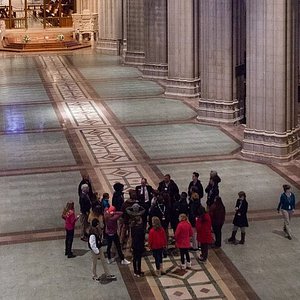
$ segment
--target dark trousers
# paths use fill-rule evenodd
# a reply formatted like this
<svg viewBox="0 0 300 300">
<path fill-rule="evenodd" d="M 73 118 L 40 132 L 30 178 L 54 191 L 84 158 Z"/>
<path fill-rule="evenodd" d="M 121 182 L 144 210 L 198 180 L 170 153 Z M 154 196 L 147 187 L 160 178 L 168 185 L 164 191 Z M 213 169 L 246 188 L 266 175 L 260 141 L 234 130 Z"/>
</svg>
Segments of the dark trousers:
<svg viewBox="0 0 300 300">
<path fill-rule="evenodd" d="M 179 251 L 180 249 L 181 263 L 184 264 L 185 264 L 185 258 L 187 262 L 190 262 L 189 249 L 187 248 L 180 248 Z"/>
<path fill-rule="evenodd" d="M 215 246 L 220 247 L 221 247 L 222 234 L 221 230 L 223 225 L 219 225 L 213 224 L 212 226 L 215 237 Z"/>
<path fill-rule="evenodd" d="M 206 243 L 201 243 L 201 254 L 202 258 L 206 260 L 208 256 L 208 244 Z"/>
<path fill-rule="evenodd" d="M 163 248 L 159 249 L 154 249 L 152 250 L 153 254 L 153 256 L 155 260 L 156 269 L 159 270 L 160 270 L 160 265 L 162 264 L 163 252 Z"/>
<path fill-rule="evenodd" d="M 65 254 L 68 255 L 72 253 L 72 246 L 74 235 L 74 229 L 72 230 L 66 230 L 66 234 L 65 247 Z"/>
<path fill-rule="evenodd" d="M 119 237 L 116 233 L 115 235 L 107 235 L 107 255 L 108 259 L 111 259 L 111 248 L 113 241 L 115 245 L 118 252 L 119 257 L 122 261 L 124 259 L 124 255 L 123 255 L 120 243 Z"/>
<path fill-rule="evenodd" d="M 142 253 L 141 251 L 133 250 L 133 263 L 134 273 L 137 274 L 141 274 L 141 265 Z"/>
</svg>

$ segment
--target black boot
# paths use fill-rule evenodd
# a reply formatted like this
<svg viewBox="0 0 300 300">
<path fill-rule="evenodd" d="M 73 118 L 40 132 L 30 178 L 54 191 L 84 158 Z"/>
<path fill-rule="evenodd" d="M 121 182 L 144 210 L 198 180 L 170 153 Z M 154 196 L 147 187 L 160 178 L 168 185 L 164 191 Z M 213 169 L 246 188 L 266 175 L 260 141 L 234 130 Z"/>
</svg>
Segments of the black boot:
<svg viewBox="0 0 300 300">
<path fill-rule="evenodd" d="M 228 240 L 228 242 L 233 243 L 237 242 L 236 241 L 236 237 L 235 239 L 237 231 L 232 231 L 232 235 L 231 236 Z"/>
<path fill-rule="evenodd" d="M 242 232 L 241 235 L 241 239 L 239 243 L 240 244 L 244 244 L 245 242 L 245 232 Z"/>
</svg>

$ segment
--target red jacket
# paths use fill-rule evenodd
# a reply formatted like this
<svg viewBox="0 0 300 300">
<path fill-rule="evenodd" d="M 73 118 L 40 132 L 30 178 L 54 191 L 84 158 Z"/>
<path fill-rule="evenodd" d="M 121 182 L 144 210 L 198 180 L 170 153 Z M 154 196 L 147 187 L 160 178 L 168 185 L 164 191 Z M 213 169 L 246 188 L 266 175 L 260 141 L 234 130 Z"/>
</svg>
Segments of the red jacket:
<svg viewBox="0 0 300 300">
<path fill-rule="evenodd" d="M 201 217 L 196 219 L 196 223 L 197 237 L 198 242 L 205 244 L 209 244 L 213 242 L 213 240 L 211 230 L 211 221 L 210 217 L 208 213 L 206 213 Z"/>
<path fill-rule="evenodd" d="M 161 227 L 156 230 L 153 228 L 151 228 L 149 233 L 148 242 L 149 247 L 151 250 L 155 249 L 159 249 L 163 248 L 167 246 L 166 234 L 163 228 Z"/>
<path fill-rule="evenodd" d="M 177 226 L 175 233 L 175 237 L 176 245 L 177 248 L 190 248 L 190 237 L 191 237 L 193 233 L 191 224 L 187 221 L 185 220 L 186 221 L 181 221 Z"/>
</svg>

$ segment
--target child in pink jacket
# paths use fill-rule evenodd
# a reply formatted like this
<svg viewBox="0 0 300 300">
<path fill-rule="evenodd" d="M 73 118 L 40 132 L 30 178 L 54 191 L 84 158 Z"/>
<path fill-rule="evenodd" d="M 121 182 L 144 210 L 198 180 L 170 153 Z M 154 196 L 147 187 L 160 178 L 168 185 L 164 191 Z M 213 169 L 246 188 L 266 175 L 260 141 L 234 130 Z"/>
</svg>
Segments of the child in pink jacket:
<svg viewBox="0 0 300 300">
<path fill-rule="evenodd" d="M 68 258 L 72 258 L 76 256 L 72 253 L 72 245 L 74 236 L 75 224 L 79 217 L 80 216 L 75 216 L 74 206 L 74 202 L 68 202 L 63 212 L 62 217 L 65 221 L 66 238 L 65 243 L 65 254 Z"/>
</svg>

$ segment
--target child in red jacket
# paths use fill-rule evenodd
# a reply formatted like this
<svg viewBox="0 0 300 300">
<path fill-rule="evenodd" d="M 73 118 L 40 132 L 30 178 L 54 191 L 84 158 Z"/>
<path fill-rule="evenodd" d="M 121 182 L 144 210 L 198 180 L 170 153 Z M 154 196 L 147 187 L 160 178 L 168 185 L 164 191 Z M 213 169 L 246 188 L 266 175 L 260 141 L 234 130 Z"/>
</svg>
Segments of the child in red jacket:
<svg viewBox="0 0 300 300">
<path fill-rule="evenodd" d="M 200 259 L 199 257 L 200 262 L 206 262 L 208 255 L 208 245 L 212 243 L 213 240 L 211 230 L 211 220 L 209 214 L 208 214 L 203 206 L 200 206 L 198 212 L 198 216 L 196 219 L 197 241 L 200 242 L 201 246 L 201 254 Z"/>
<path fill-rule="evenodd" d="M 181 269 L 191 268 L 191 262 L 189 254 L 190 243 L 190 239 L 193 234 L 192 227 L 190 223 L 189 224 L 187 216 L 184 214 L 180 214 L 179 217 L 179 221 L 180 221 L 176 228 L 175 235 L 176 247 L 179 248 L 181 257 Z M 185 260 L 186 257 L 186 262 Z"/>
<path fill-rule="evenodd" d="M 72 246 L 74 235 L 75 224 L 79 217 L 80 216 L 75 216 L 74 206 L 74 202 L 68 202 L 62 213 L 62 217 L 65 221 L 66 238 L 65 243 L 65 254 L 68 258 L 72 258 L 76 256 L 72 253 Z"/>
<path fill-rule="evenodd" d="M 149 233 L 148 242 L 149 248 L 152 250 L 155 261 L 156 267 L 156 272 L 157 276 L 161 276 L 161 275 L 163 271 L 162 261 L 163 255 L 163 250 L 167 245 L 167 241 L 165 231 L 162 227 L 161 224 L 160 219 L 157 217 L 152 217 L 152 227 Z"/>
</svg>

